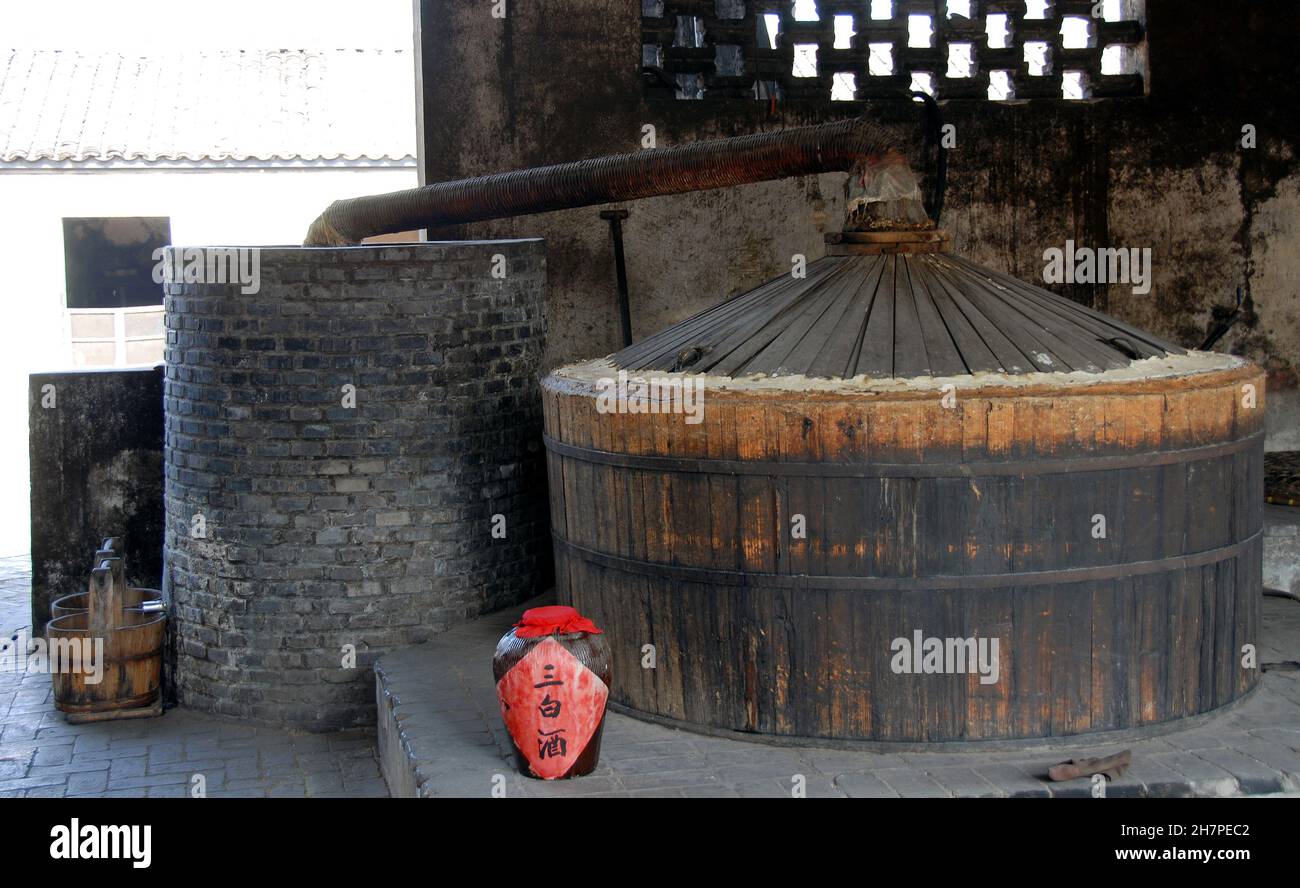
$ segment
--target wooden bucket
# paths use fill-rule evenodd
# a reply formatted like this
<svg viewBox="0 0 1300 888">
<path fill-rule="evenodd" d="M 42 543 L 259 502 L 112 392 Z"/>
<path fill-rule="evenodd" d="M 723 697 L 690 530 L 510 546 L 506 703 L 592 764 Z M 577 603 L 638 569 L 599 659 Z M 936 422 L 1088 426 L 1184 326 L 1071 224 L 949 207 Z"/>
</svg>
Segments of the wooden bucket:
<svg viewBox="0 0 1300 888">
<path fill-rule="evenodd" d="M 143 606 L 155 603 L 162 605 L 163 597 L 161 590 L 132 587 L 127 587 L 123 595 L 123 607 L 129 610 L 140 610 Z M 88 593 L 83 592 L 63 596 L 55 600 L 51 606 L 51 617 L 56 618 L 75 613 L 85 613 L 88 609 Z"/>
<path fill-rule="evenodd" d="M 161 670 L 166 615 L 122 607 L 127 592 L 120 558 L 108 558 L 92 572 L 86 610 L 67 613 L 48 622 L 46 635 L 50 648 L 52 682 L 56 706 L 70 723 L 161 715 Z"/>
</svg>

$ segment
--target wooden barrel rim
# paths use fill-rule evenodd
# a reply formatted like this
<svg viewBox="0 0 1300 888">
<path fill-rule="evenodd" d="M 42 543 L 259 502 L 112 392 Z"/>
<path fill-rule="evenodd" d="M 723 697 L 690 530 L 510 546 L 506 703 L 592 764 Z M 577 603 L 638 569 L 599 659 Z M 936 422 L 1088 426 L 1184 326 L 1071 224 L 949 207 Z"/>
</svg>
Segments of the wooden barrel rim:
<svg viewBox="0 0 1300 888">
<path fill-rule="evenodd" d="M 1116 379 L 1102 373 L 1069 382 L 1036 382 L 1020 385 L 992 382 L 972 385 L 962 378 L 954 378 L 958 400 L 999 398 L 1020 399 L 1043 397 L 1056 399 L 1124 394 L 1164 394 L 1218 388 L 1252 380 L 1262 372 L 1254 363 L 1244 362 L 1240 366 L 1148 377 Z M 707 386 L 706 393 L 708 401 L 753 402 L 768 407 L 781 407 L 792 404 L 802 408 L 827 402 L 843 402 L 851 406 L 869 407 L 894 402 L 937 400 L 939 378 L 925 379 L 925 385 L 914 384 L 907 387 L 865 388 L 857 389 L 841 384 L 833 388 L 748 387 L 748 378 L 715 377 L 653 371 L 627 373 L 630 379 L 654 377 L 673 378 L 701 378 Z M 558 395 L 596 400 L 598 380 L 562 375 L 564 368 L 558 368 L 542 380 L 543 389 Z M 618 369 L 610 365 L 606 368 L 609 376 L 617 375 Z M 873 380 L 867 379 L 861 384 L 869 386 Z"/>
<path fill-rule="evenodd" d="M 89 596 L 87 592 L 68 593 L 55 599 L 51 603 L 51 610 L 60 609 L 69 612 L 83 612 L 89 610 L 86 606 L 66 604 L 73 599 L 85 599 Z M 163 593 L 159 590 L 142 587 L 128 587 L 127 593 L 140 593 L 141 604 L 124 605 L 124 609 L 139 611 L 142 606 L 143 602 L 156 602 L 163 601 Z"/>
<path fill-rule="evenodd" d="M 132 624 L 115 626 L 110 631 L 116 634 L 124 634 L 137 631 L 144 632 L 156 630 L 166 619 L 166 615 L 160 612 L 155 613 L 142 611 L 138 608 L 123 608 L 122 610 L 135 616 L 148 618 Z M 93 630 L 87 627 L 75 627 L 70 624 L 84 618 L 88 611 L 82 610 L 70 612 L 47 622 L 47 634 L 52 630 L 65 637 L 73 637 L 92 634 Z"/>
</svg>

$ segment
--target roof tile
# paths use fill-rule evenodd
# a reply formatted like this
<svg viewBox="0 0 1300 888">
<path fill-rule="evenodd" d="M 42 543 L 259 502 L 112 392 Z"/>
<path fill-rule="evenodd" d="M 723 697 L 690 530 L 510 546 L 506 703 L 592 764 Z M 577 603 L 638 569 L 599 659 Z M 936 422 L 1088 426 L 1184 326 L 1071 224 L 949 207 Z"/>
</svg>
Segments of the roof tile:
<svg viewBox="0 0 1300 888">
<path fill-rule="evenodd" d="M 0 49 L 0 162 L 30 161 L 81 162 L 95 161 L 402 160 L 415 156 L 413 53 L 402 50 L 241 50 L 174 52 L 147 56 L 67 51 Z"/>
</svg>

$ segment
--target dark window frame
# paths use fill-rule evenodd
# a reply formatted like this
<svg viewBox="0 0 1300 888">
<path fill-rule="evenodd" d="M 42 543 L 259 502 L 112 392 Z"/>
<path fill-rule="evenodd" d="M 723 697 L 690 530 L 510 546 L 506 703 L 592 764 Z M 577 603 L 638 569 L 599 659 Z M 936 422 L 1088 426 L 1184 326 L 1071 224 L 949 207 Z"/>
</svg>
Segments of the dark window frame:
<svg viewBox="0 0 1300 888">
<path fill-rule="evenodd" d="M 65 304 L 68 309 L 109 309 L 157 305 L 162 304 L 162 288 L 154 281 L 155 251 L 171 242 L 171 220 L 169 216 L 153 217 L 122 216 L 118 217 L 64 217 L 63 222 L 65 272 Z M 138 227 L 140 238 L 123 243 L 120 238 L 131 233 L 132 227 Z M 110 234 L 110 226 L 116 226 L 118 242 Z"/>
</svg>

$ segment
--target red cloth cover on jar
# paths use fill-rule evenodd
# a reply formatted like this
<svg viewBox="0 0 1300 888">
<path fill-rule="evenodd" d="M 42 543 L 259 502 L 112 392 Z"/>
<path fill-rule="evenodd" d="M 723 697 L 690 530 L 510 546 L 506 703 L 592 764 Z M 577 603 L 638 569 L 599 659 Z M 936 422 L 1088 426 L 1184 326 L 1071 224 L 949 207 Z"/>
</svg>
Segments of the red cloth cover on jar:
<svg viewBox="0 0 1300 888">
<path fill-rule="evenodd" d="M 565 634 L 583 632 L 594 634 L 601 634 L 602 630 L 572 607 L 556 605 L 530 609 L 524 612 L 520 621 L 515 624 L 516 636 L 522 638 L 531 638 L 554 634 Z"/>
</svg>

